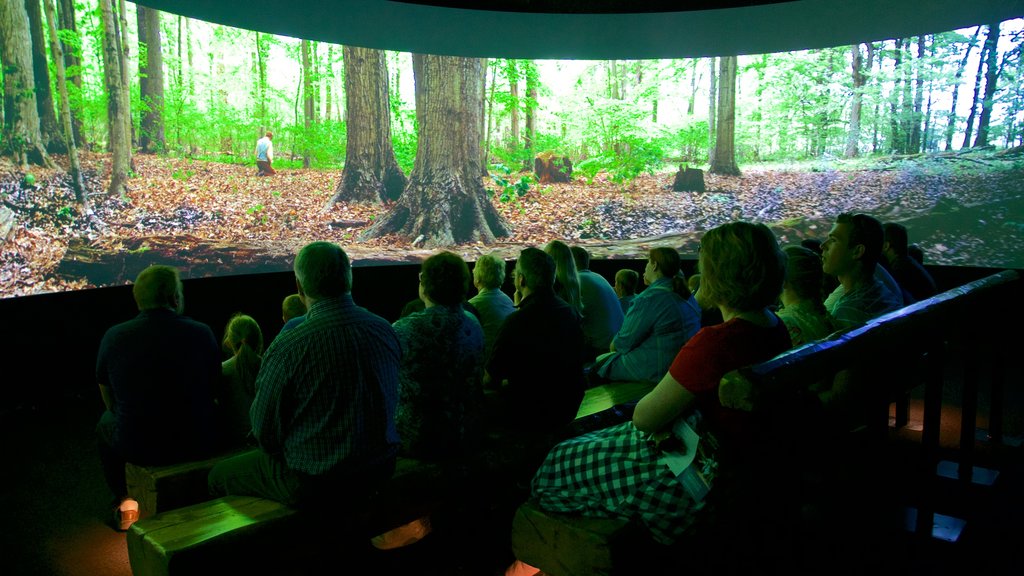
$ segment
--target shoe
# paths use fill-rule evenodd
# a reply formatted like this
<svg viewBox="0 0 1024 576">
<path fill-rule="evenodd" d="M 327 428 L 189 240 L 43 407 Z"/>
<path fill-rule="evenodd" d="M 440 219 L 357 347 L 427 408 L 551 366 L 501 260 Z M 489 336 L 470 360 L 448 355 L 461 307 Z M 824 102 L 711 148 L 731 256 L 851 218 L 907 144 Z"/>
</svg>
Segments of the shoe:
<svg viewBox="0 0 1024 576">
<path fill-rule="evenodd" d="M 139 519 L 139 503 L 130 497 L 121 502 L 119 506 L 114 509 L 114 525 L 118 530 L 123 532 L 129 530 L 132 525 Z"/>
</svg>

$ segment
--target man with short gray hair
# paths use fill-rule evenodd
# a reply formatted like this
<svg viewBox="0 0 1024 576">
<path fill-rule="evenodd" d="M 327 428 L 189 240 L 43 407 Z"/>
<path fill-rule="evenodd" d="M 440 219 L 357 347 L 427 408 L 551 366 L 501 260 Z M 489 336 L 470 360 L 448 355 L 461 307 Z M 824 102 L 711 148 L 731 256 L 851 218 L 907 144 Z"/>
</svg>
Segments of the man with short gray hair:
<svg viewBox="0 0 1024 576">
<path fill-rule="evenodd" d="M 256 384 L 256 395 L 249 414 L 259 448 L 224 461 L 212 468 L 208 481 L 212 495 L 244 494 L 265 497 L 301 508 L 314 504 L 329 510 L 349 510 L 366 501 L 374 488 L 392 475 L 399 446 L 395 422 L 401 349 L 395 332 L 388 321 L 355 304 L 351 296 L 352 272 L 348 256 L 338 244 L 315 241 L 301 249 L 293 264 L 298 292 L 308 307 L 304 321 L 276 338 L 265 353 Z"/>
<path fill-rule="evenodd" d="M 184 304 L 182 283 L 177 270 L 169 266 L 155 265 L 142 270 L 131 288 L 139 311 L 135 318 L 111 327 L 103 337 L 97 358 L 96 376 L 105 410 L 97 426 L 98 446 L 106 480 L 115 498 L 115 528 L 126 531 L 137 518 L 137 507 L 125 507 L 128 497 L 125 473 L 126 461 L 141 465 L 167 465 L 206 457 L 217 445 L 214 405 L 215 388 L 220 378 L 221 352 L 210 326 L 182 316 Z"/>
</svg>

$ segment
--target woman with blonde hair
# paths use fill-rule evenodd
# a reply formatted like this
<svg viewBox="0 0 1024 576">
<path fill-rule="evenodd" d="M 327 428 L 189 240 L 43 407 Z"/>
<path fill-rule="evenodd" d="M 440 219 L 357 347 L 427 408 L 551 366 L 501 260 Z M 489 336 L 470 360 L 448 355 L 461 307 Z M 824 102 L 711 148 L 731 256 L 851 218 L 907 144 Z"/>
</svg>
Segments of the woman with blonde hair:
<svg viewBox="0 0 1024 576">
<path fill-rule="evenodd" d="M 791 346 L 785 325 L 769 308 L 776 303 L 785 275 L 785 257 L 771 231 L 762 224 L 731 222 L 706 231 L 697 263 L 702 277 L 697 297 L 701 305 L 718 307 L 724 320 L 721 324 L 702 328 L 682 346 L 668 370 L 655 388 L 637 403 L 631 421 L 569 439 L 553 447 L 532 481 L 532 502 L 546 511 L 579 513 L 585 516 L 628 519 L 645 527 L 656 542 L 669 545 L 684 536 L 697 517 L 707 492 L 716 490 L 717 480 L 725 474 L 733 475 L 758 436 L 750 414 L 722 407 L 717 388 L 727 372 L 772 358 Z"/>
<path fill-rule="evenodd" d="M 239 447 L 247 444 L 250 439 L 251 425 L 249 417 L 249 411 L 255 395 L 255 381 L 262 363 L 263 337 L 259 324 L 250 316 L 241 313 L 237 313 L 229 319 L 224 333 L 223 346 L 232 355 L 222 365 L 221 389 L 217 395 L 223 441 L 228 448 Z"/>
<path fill-rule="evenodd" d="M 570 247 L 564 242 L 560 240 L 552 240 L 545 246 L 544 251 L 552 257 L 556 264 L 555 293 L 569 304 L 582 319 L 584 312 L 580 292 L 580 284 L 577 269 Z"/>
</svg>

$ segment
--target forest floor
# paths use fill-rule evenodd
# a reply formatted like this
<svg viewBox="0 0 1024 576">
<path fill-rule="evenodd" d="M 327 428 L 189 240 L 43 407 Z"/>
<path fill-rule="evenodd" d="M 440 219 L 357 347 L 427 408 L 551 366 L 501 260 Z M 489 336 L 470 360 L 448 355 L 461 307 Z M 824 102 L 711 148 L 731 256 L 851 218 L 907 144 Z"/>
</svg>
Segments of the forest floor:
<svg viewBox="0 0 1024 576">
<path fill-rule="evenodd" d="M 623 187 L 602 174 L 559 184 L 534 184 L 526 194 L 506 203 L 494 196 L 494 204 L 511 225 L 512 235 L 495 244 L 465 244 L 448 248 L 470 261 L 489 250 L 513 259 L 524 246 L 538 246 L 556 237 L 584 245 L 598 258 L 644 258 L 648 247 L 674 245 L 684 256 L 693 255 L 702 232 L 731 219 L 755 220 L 770 224 L 783 244 L 826 236 L 835 215 L 843 211 L 868 212 L 882 220 L 904 222 L 925 252 L 927 262 L 936 264 L 998 266 L 1020 261 L 1024 235 L 1024 161 L 1018 149 L 1014 154 L 979 151 L 875 159 L 854 164 L 835 160 L 799 166 L 744 166 L 742 177 L 705 174 L 706 192 L 672 192 L 673 172 L 642 176 Z M 6 161 L 0 161 L 0 298 L 126 283 L 146 264 L 157 260 L 183 268 L 186 277 L 289 269 L 296 250 L 311 240 L 336 241 L 346 248 L 357 266 L 385 262 L 417 262 L 434 251 L 414 248 L 410 239 L 392 236 L 363 241 L 358 236 L 389 208 L 385 204 L 341 203 L 322 211 L 340 179 L 341 170 L 283 170 L 273 177 L 256 177 L 254 167 L 138 154 L 126 201 L 104 196 L 109 177 L 110 155 L 89 153 L 82 155 L 84 174 L 95 214 L 93 222 L 80 214 L 65 170 L 33 169 L 34 184 L 25 183 L 25 174 Z M 489 191 L 499 190 L 491 178 L 482 178 Z M 67 166 L 66 157 L 55 156 L 58 166 Z"/>
</svg>

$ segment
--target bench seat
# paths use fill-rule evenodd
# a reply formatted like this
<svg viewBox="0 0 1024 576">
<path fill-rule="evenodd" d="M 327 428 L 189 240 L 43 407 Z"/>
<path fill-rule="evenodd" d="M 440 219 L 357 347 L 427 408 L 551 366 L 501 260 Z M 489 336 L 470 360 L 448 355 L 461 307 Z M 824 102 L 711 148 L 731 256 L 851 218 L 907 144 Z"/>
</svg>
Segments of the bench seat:
<svg viewBox="0 0 1024 576">
<path fill-rule="evenodd" d="M 179 463 L 163 466 L 145 466 L 128 462 L 125 467 L 128 495 L 139 503 L 140 518 L 144 518 L 165 510 L 170 510 L 201 502 L 210 498 L 207 482 L 208 473 L 219 462 L 242 451 L 235 451 L 217 455 L 206 459 Z"/>
</svg>

